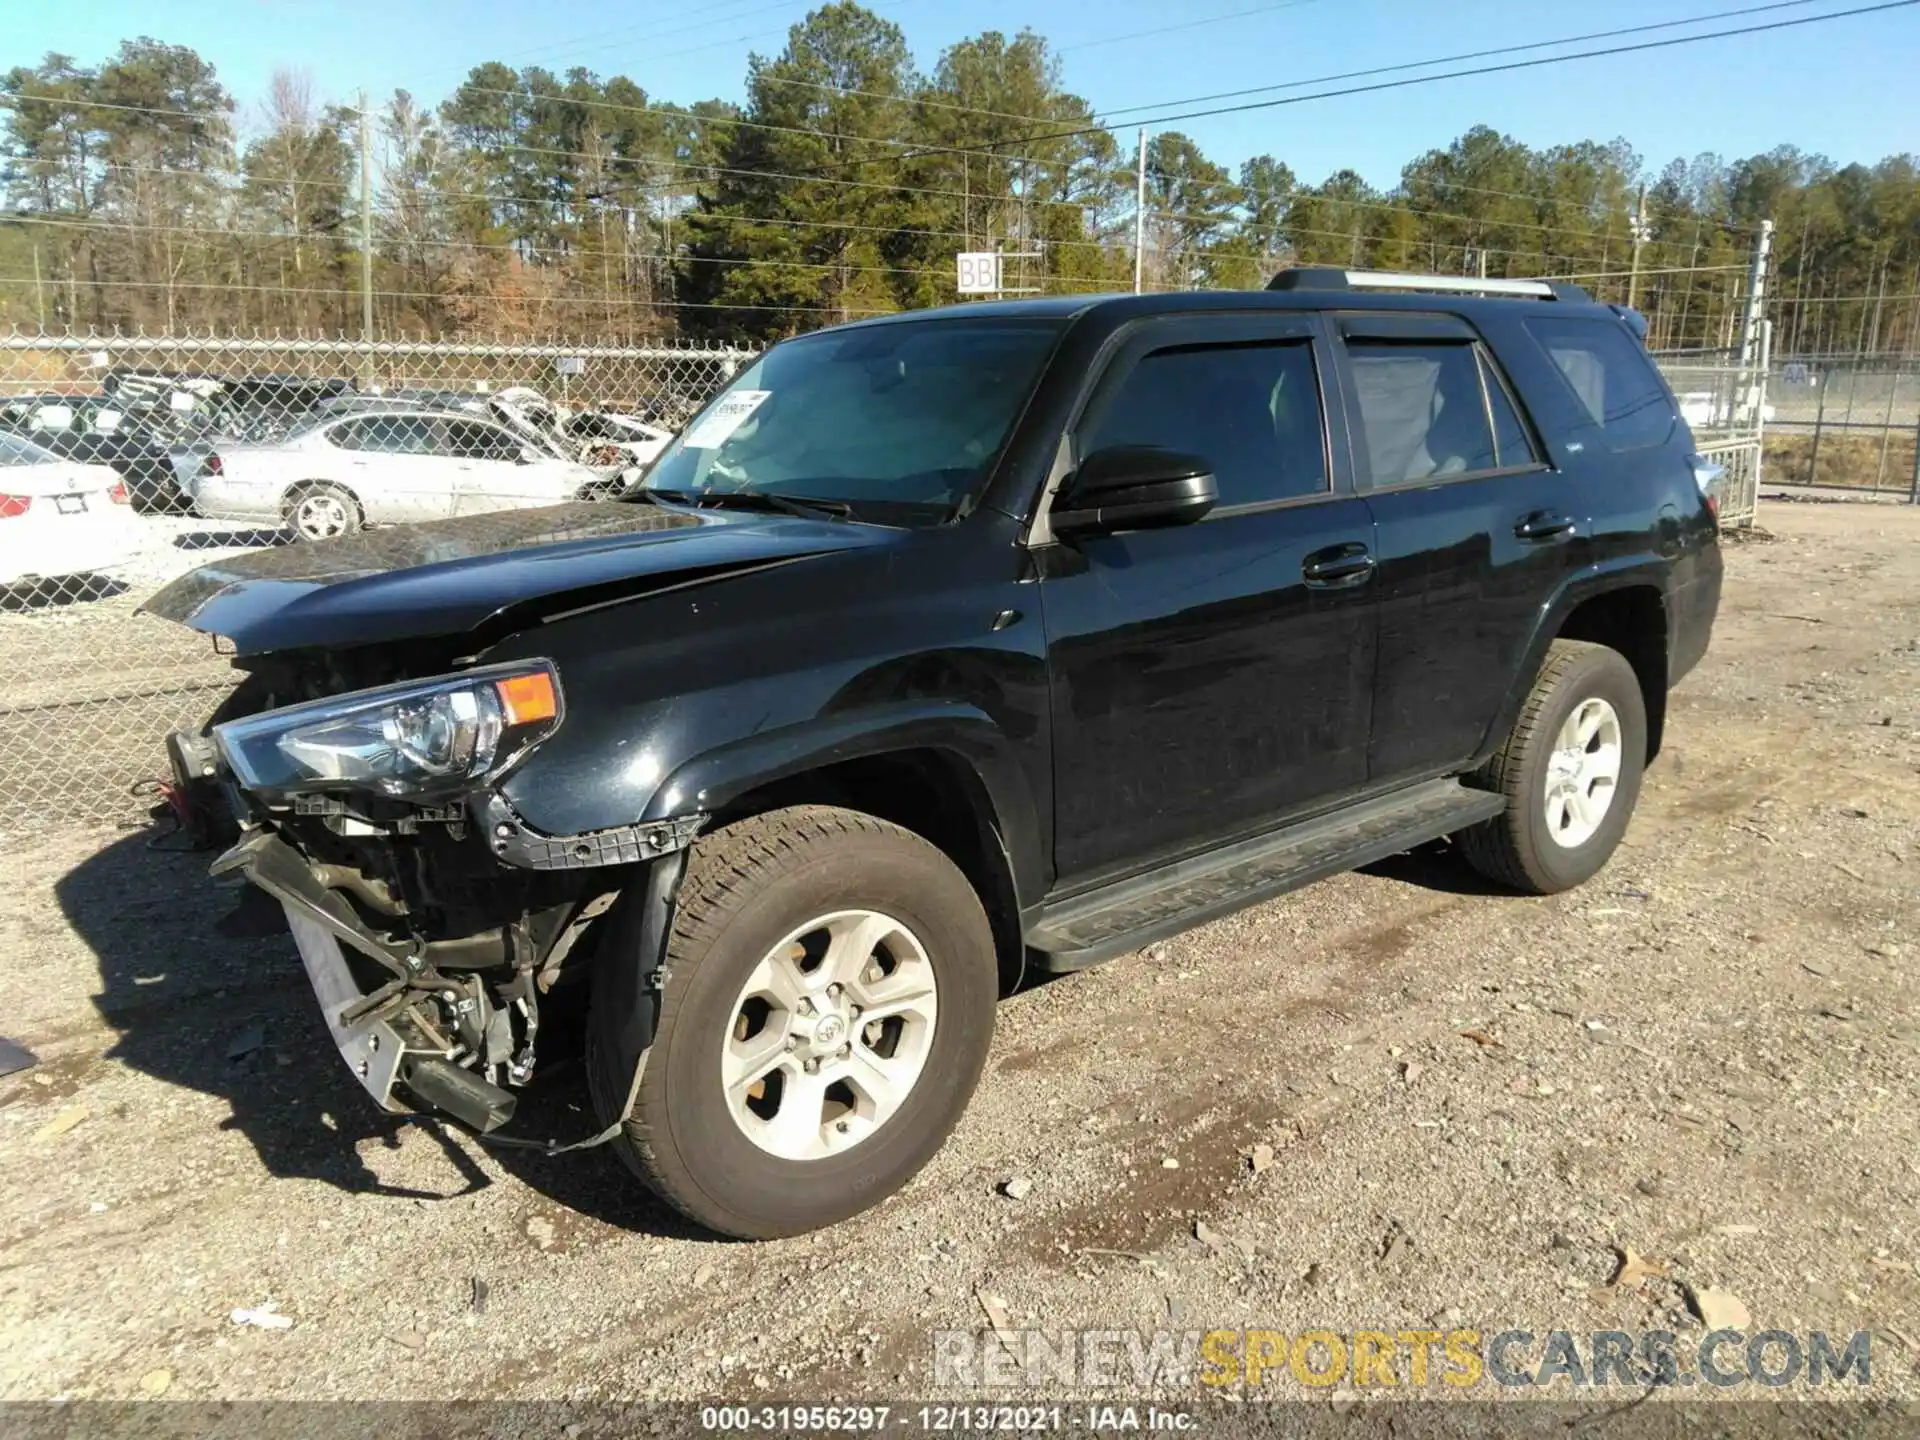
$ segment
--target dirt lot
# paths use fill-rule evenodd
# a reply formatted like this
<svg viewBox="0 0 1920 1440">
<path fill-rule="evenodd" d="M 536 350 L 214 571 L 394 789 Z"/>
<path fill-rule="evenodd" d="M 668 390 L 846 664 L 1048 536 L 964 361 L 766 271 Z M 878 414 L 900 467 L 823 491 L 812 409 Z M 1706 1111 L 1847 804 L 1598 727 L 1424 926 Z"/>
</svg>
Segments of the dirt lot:
<svg viewBox="0 0 1920 1440">
<path fill-rule="evenodd" d="M 1916 461 L 1916 438 L 1910 427 L 1880 431 L 1867 430 L 1849 433 L 1834 429 L 1821 436 L 1816 455 L 1814 435 L 1768 431 L 1765 441 L 1765 475 L 1772 484 L 1872 490 L 1905 497 L 1913 493 Z"/>
<path fill-rule="evenodd" d="M 205 858 L 156 852 L 139 832 L 60 833 L 8 853 L 0 870 L 0 1025 L 43 1060 L 0 1086 L 0 1397 L 840 1397 L 929 1392 L 932 1329 L 985 1327 L 979 1289 L 1004 1300 L 1009 1325 L 1160 1330 L 1444 1327 L 1698 1330 L 1682 1287 L 1717 1287 L 1743 1301 L 1756 1329 L 1875 1331 L 1873 1393 L 1920 1397 L 1920 985 L 1920 511 L 1869 505 L 1768 504 L 1760 517 L 1778 538 L 1730 546 L 1727 601 L 1713 654 L 1680 691 L 1627 848 L 1583 891 L 1543 901 L 1488 894 L 1444 853 L 1410 856 L 1324 884 L 1006 1003 L 982 1090 L 954 1139 L 906 1193 L 833 1233 L 745 1246 L 697 1235 L 643 1198 L 605 1151 L 557 1160 L 503 1155 L 371 1112 L 329 1046 L 278 922 L 203 879 Z M 536 1125 L 584 1134 L 577 1075 L 554 1067 L 532 1101 Z M 1637 1287 L 1608 1290 L 1622 1246 L 1666 1269 Z M 278 1331 L 231 1324 L 230 1311 L 269 1302 L 294 1323 Z M 1273 1150 L 1257 1176 L 1243 1152 Z"/>
</svg>

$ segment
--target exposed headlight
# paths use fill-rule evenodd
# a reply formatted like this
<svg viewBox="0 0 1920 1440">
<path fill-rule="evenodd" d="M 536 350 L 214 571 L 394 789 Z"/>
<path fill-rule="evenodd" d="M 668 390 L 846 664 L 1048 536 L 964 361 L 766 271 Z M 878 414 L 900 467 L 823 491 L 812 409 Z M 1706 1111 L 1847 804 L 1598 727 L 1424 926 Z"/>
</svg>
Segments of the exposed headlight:
<svg viewBox="0 0 1920 1440">
<path fill-rule="evenodd" d="M 353 789 L 398 797 L 422 797 L 459 790 L 498 772 L 557 727 L 563 715 L 558 677 L 550 663 L 537 662 L 479 669 L 439 680 L 404 683 L 274 710 L 215 727 L 214 735 L 224 758 L 247 790 L 266 793 Z"/>
</svg>

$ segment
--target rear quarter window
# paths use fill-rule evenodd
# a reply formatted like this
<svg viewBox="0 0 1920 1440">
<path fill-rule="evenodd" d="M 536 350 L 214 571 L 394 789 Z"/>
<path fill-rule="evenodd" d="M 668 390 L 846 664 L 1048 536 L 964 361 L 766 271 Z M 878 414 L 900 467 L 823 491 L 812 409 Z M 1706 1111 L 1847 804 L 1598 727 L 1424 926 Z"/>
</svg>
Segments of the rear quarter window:
<svg viewBox="0 0 1920 1440">
<path fill-rule="evenodd" d="M 1678 420 L 1673 399 L 1647 354 L 1623 324 L 1611 319 L 1539 317 L 1524 321 L 1529 332 L 1541 346 L 1587 418 L 1600 428 L 1609 449 L 1624 451 L 1660 445 L 1669 439 Z"/>
</svg>

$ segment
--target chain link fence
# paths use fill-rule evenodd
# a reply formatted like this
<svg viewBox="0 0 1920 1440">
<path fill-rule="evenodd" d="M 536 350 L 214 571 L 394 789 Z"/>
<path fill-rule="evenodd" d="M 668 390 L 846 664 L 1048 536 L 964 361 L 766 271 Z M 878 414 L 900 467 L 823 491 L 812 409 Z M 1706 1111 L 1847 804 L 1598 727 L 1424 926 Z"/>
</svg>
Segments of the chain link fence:
<svg viewBox="0 0 1920 1440">
<path fill-rule="evenodd" d="M 755 357 L 751 350 L 658 345 L 635 347 L 14 335 L 0 337 L 0 670 L 10 681 L 0 699 L 0 832 L 54 823 L 107 822 L 137 817 L 150 801 L 140 797 L 166 770 L 164 735 L 206 717 L 232 683 L 232 672 L 207 636 L 137 612 L 159 587 L 198 566 L 228 556 L 384 525 L 614 497 L 712 393 Z"/>
<path fill-rule="evenodd" d="M 1920 359 L 1848 356 L 1808 356 L 1774 366 L 1768 392 L 1775 413 L 1769 421 L 1767 480 L 1778 485 L 1827 487 L 1898 496 L 1920 503 Z"/>
</svg>

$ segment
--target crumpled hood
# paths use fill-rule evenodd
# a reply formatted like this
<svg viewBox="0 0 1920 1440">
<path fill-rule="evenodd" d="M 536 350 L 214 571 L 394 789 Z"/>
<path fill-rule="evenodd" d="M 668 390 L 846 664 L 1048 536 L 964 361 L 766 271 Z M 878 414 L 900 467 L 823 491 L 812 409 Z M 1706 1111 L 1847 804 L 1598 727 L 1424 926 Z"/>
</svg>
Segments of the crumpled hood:
<svg viewBox="0 0 1920 1440">
<path fill-rule="evenodd" d="M 335 647 L 467 633 L 497 621 L 510 627 L 557 611 L 634 596 L 836 551 L 885 543 L 898 532 L 852 523 L 740 512 L 689 512 L 633 502 L 579 502 L 375 530 L 340 539 L 254 551 L 208 564 L 163 587 L 141 609 L 230 640 L 241 655 L 311 647 Z"/>
</svg>

